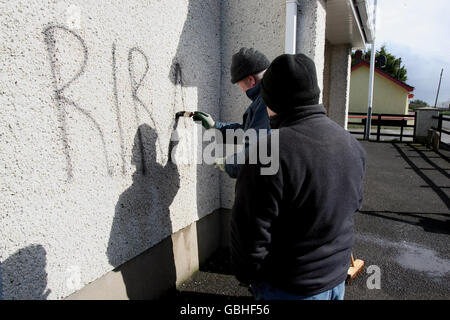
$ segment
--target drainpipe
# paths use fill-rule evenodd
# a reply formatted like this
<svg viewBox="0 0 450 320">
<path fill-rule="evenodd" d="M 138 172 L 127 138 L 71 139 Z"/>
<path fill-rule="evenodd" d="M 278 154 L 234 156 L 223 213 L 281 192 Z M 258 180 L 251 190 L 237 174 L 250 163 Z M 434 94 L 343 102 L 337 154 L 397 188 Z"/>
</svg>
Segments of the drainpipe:
<svg viewBox="0 0 450 320">
<path fill-rule="evenodd" d="M 297 12 L 298 0 L 286 0 L 286 13 L 285 36 L 285 53 L 290 54 L 296 54 L 296 40 L 297 18 Z"/>
<path fill-rule="evenodd" d="M 374 0 L 373 17 L 373 25 L 372 46 L 371 50 L 370 69 L 369 77 L 368 100 L 368 107 L 366 123 L 365 128 L 365 135 L 364 139 L 368 141 L 370 140 L 371 123 L 373 103 L 374 76 L 375 70 L 375 66 L 376 46 L 375 41 L 376 43 L 376 27 L 377 5 L 377 0 Z"/>
</svg>

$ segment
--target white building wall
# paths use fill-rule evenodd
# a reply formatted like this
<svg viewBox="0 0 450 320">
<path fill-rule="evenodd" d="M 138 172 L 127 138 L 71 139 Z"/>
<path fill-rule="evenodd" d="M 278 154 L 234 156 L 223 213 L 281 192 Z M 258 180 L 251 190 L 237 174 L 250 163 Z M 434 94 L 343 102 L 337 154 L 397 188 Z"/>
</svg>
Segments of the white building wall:
<svg viewBox="0 0 450 320">
<path fill-rule="evenodd" d="M 56 299 L 65 297 L 218 208 L 231 208 L 234 200 L 234 181 L 211 166 L 192 163 L 169 163 L 170 138 L 175 127 L 179 133 L 178 154 L 185 150 L 190 155 L 196 154 L 194 133 L 199 127 L 186 118 L 174 123 L 174 112 L 182 110 L 202 110 L 223 121 L 242 121 L 242 115 L 251 101 L 230 80 L 231 56 L 242 47 L 254 47 L 273 59 L 284 52 L 285 16 L 285 0 L 239 0 L 89 1 L 85 0 L 37 1 L 13 0 L 0 2 L 0 64 L 2 72 L 0 80 L 0 203 L 0 296 L 4 298 Z M 319 83 L 323 89 L 326 13 L 324 0 L 302 0 L 299 5 L 297 52 L 303 52 L 315 60 Z"/>
<path fill-rule="evenodd" d="M 328 65 L 326 66 L 328 82 L 324 82 L 328 87 L 323 89 L 328 94 L 326 107 L 330 118 L 344 128 L 347 129 L 349 102 L 351 67 L 351 46 L 347 44 L 337 45 L 328 44 L 327 49 Z"/>
<path fill-rule="evenodd" d="M 168 163 L 169 140 L 173 130 L 174 112 L 181 110 L 203 110 L 219 118 L 220 76 L 220 0 L 112 1 L 24 1 L 0 1 L 0 65 L 1 71 L 0 102 L 0 295 L 4 298 L 58 299 L 66 296 L 220 206 L 218 170 L 206 165 Z M 198 127 L 187 119 L 180 119 L 177 129 L 185 129 L 178 147 L 193 151 L 194 142 L 185 140 Z"/>
<path fill-rule="evenodd" d="M 326 0 L 299 0 L 297 24 L 297 45 L 296 52 L 305 54 L 315 62 L 318 83 L 321 90 L 320 101 L 321 104 L 323 100 L 323 77 L 324 71 L 325 49 L 326 12 Z"/>
</svg>

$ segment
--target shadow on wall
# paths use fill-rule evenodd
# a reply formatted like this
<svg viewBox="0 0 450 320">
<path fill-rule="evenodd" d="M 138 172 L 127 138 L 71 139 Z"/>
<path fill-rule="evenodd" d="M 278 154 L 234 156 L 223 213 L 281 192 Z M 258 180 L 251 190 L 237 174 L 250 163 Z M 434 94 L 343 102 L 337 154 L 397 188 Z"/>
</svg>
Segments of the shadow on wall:
<svg viewBox="0 0 450 320">
<path fill-rule="evenodd" d="M 156 148 L 157 134 L 155 130 L 147 124 L 139 125 L 134 141 L 132 152 L 132 164 L 136 166 L 136 170 L 133 174 L 133 184 L 121 194 L 115 208 L 115 215 L 113 221 L 107 250 L 107 254 L 110 264 L 117 268 L 113 271 L 121 272 L 126 287 L 128 298 L 133 299 L 150 299 L 158 296 L 156 281 L 166 285 L 175 286 L 176 274 L 172 244 L 170 238 L 163 241 L 163 245 L 159 247 L 157 258 L 160 264 L 154 265 L 154 259 L 150 259 L 148 263 L 128 263 L 121 266 L 118 265 L 131 259 L 153 245 L 152 239 L 162 239 L 168 234 L 172 234 L 172 229 L 169 208 L 180 187 L 180 179 L 177 166 L 169 160 L 165 166 L 160 165 L 156 160 Z"/>
<path fill-rule="evenodd" d="M 221 67 L 221 44 L 220 35 L 221 3 L 213 0 L 189 0 L 187 14 L 179 40 L 177 50 L 173 59 L 169 79 L 176 86 L 181 86 L 181 104 L 176 110 L 182 110 L 195 111 L 191 108 L 211 113 L 213 118 L 219 121 Z M 219 170 L 210 165 L 203 164 L 196 164 L 196 183 L 197 213 L 199 218 L 205 220 L 205 215 L 210 214 L 212 210 L 220 208 L 219 202 L 216 208 L 210 208 L 220 193 L 219 180 Z M 197 235 L 198 257 L 201 265 L 218 246 L 222 233 L 221 227 L 217 227 L 217 219 L 206 218 L 209 222 L 197 222 Z M 183 88 L 194 86 L 197 90 L 197 106 L 185 105 Z M 209 142 L 203 142 L 202 151 Z M 211 229 L 214 224 L 214 231 Z"/>
<path fill-rule="evenodd" d="M 219 120 L 220 83 L 221 79 L 220 18 L 221 1 L 207 0 L 189 0 L 186 19 L 179 39 L 176 53 L 173 58 L 170 72 L 168 76 L 171 82 L 176 86 L 181 86 L 181 97 L 174 97 L 182 104 L 175 109 L 191 111 L 198 110 L 210 113 L 214 119 Z M 196 186 L 197 210 L 199 219 L 212 212 L 211 205 L 219 194 L 219 171 L 213 165 L 196 164 Z M 192 106 L 185 103 L 184 91 L 185 87 L 195 87 L 197 91 L 197 106 Z M 203 149 L 209 142 L 203 142 Z"/>
<path fill-rule="evenodd" d="M 20 249 L 4 261 L 0 262 L 0 300 L 46 300 L 51 291 L 46 289 L 47 285 L 46 258 L 46 251 L 42 245 L 31 245 L 30 246 Z"/>
<path fill-rule="evenodd" d="M 115 267 L 115 272 L 120 272 L 124 280 L 128 298 L 133 299 L 152 299 L 160 297 L 163 288 L 167 289 L 174 288 L 176 283 L 176 271 L 171 237 L 165 237 L 173 232 L 171 222 L 169 208 L 180 187 L 180 178 L 177 166 L 170 159 L 164 167 L 156 161 L 157 152 L 165 152 L 158 147 L 158 136 L 157 132 L 164 124 L 151 123 L 153 128 L 146 124 L 140 125 L 135 135 L 132 151 L 132 163 L 136 168 L 131 186 L 121 194 L 116 205 L 107 251 L 110 264 Z M 187 15 L 168 77 L 175 86 L 173 112 L 183 110 L 193 111 L 193 107 L 203 110 L 212 105 L 218 105 L 220 76 L 220 52 L 217 48 L 217 59 L 211 54 L 211 48 L 218 47 L 212 41 L 219 43 L 219 35 L 210 30 L 205 31 L 205 14 L 209 12 L 219 15 L 220 3 L 213 1 L 190 0 Z M 211 181 L 219 176 L 211 166 L 197 165 L 196 171 L 197 187 L 197 209 L 201 214 L 206 210 L 201 207 L 209 200 L 204 198 L 214 192 L 211 188 Z M 188 87 L 197 87 L 197 106 L 186 105 L 184 88 Z M 134 102 L 146 109 L 136 95 L 141 81 L 132 80 Z M 215 101 L 211 101 L 211 87 L 204 88 L 208 85 L 217 88 Z M 176 142 L 170 142 L 168 153 L 169 158 Z M 155 247 L 152 239 L 165 239 Z M 135 49 L 134 54 L 143 54 Z M 216 66 L 210 60 L 218 61 Z M 210 83 L 208 78 L 218 82 Z M 130 79 L 134 78 L 130 70 Z M 152 250 L 144 251 L 152 246 Z M 173 130 L 177 127 L 176 121 Z"/>
</svg>

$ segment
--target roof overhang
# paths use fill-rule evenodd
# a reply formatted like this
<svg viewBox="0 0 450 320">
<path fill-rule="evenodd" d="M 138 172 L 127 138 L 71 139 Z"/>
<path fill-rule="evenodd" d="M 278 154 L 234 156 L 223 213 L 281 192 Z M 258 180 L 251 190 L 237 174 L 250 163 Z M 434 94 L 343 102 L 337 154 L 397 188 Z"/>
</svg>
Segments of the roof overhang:
<svg viewBox="0 0 450 320">
<path fill-rule="evenodd" d="M 326 3 L 327 8 L 326 29 L 326 39 L 333 44 L 350 44 L 355 49 L 365 49 L 366 44 L 373 42 L 373 31 L 369 9 L 367 0 L 328 0 Z"/>
</svg>

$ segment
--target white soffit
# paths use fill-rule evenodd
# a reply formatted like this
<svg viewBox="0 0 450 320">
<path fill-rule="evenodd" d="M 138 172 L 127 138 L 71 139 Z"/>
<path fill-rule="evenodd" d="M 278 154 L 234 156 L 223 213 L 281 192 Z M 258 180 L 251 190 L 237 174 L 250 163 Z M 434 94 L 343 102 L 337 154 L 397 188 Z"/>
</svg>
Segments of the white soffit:
<svg viewBox="0 0 450 320">
<path fill-rule="evenodd" d="M 339 44 L 351 44 L 352 48 L 357 49 L 364 49 L 366 44 L 364 32 L 358 16 L 357 8 L 353 4 L 353 0 L 328 0 L 326 4 L 327 8 L 326 29 L 326 39 L 331 43 L 336 45 Z"/>
</svg>

